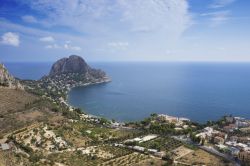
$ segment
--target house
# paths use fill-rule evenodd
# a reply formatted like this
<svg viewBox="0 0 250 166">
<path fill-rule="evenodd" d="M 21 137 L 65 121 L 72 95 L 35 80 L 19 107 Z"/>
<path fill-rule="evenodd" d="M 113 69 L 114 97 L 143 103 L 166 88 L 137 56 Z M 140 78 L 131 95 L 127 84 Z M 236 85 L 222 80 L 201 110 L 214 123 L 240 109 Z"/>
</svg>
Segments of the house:
<svg viewBox="0 0 250 166">
<path fill-rule="evenodd" d="M 217 136 L 215 137 L 214 138 L 214 143 L 219 144 L 224 144 L 225 141 L 224 138 Z"/>
<path fill-rule="evenodd" d="M 159 151 L 155 149 L 154 149 L 148 149 L 148 152 L 153 153 L 155 153 Z"/>
<path fill-rule="evenodd" d="M 241 143 L 237 143 L 237 146 L 236 147 L 240 149 L 244 149 L 248 147 L 248 145 Z"/>
<path fill-rule="evenodd" d="M 149 141 L 158 137 L 158 135 L 152 134 L 150 135 L 149 135 L 142 137 L 143 138 L 139 141 L 140 143 L 143 142 Z"/>
<path fill-rule="evenodd" d="M 228 135 L 226 133 L 222 132 L 217 132 L 213 134 L 216 136 L 218 136 L 224 139 L 225 141 L 227 139 Z"/>
<path fill-rule="evenodd" d="M 177 120 L 181 121 L 188 122 L 190 121 L 190 119 L 182 117 L 181 117 Z"/>
<path fill-rule="evenodd" d="M 161 151 L 162 152 L 156 152 L 155 151 L 154 156 L 159 157 L 161 158 L 165 156 L 165 152 Z"/>
<path fill-rule="evenodd" d="M 1 143 L 1 148 L 3 151 L 7 150 L 11 149 L 10 148 L 9 144 L 5 143 L 3 143 L 2 145 Z"/>
<path fill-rule="evenodd" d="M 225 119 L 227 123 L 233 123 L 234 121 L 234 117 L 228 116 L 226 116 Z"/>
<path fill-rule="evenodd" d="M 116 128 L 120 127 L 120 123 L 116 122 L 112 122 L 111 125 L 112 128 Z"/>
<path fill-rule="evenodd" d="M 228 141 L 224 143 L 227 144 L 225 145 L 236 147 L 237 146 L 237 142 L 235 141 Z"/>
<path fill-rule="evenodd" d="M 231 136 L 230 139 L 230 141 L 235 142 L 237 142 L 238 138 L 237 136 Z"/>
<path fill-rule="evenodd" d="M 250 151 L 245 151 L 241 150 L 238 155 L 238 158 L 242 161 L 248 163 L 250 162 Z"/>
<path fill-rule="evenodd" d="M 236 123 L 235 123 L 238 128 L 245 127 L 249 127 L 249 123 L 243 121 L 237 120 L 236 119 Z"/>
<path fill-rule="evenodd" d="M 141 152 L 144 152 L 145 148 L 143 147 L 138 146 L 134 146 L 133 149 Z"/>
<path fill-rule="evenodd" d="M 237 141 L 238 139 L 238 143 L 239 142 L 247 144 L 250 143 L 250 137 L 238 137 Z"/>
<path fill-rule="evenodd" d="M 159 121 L 165 121 L 169 123 L 177 123 L 178 122 L 178 118 L 176 117 L 166 115 L 162 114 L 159 114 L 157 118 Z"/>
<path fill-rule="evenodd" d="M 220 150 L 227 150 L 228 148 L 229 147 L 222 144 L 217 144 L 219 145 L 214 145 Z"/>
<path fill-rule="evenodd" d="M 226 126 L 223 127 L 224 131 L 229 132 L 233 132 L 236 128 L 237 130 L 237 125 L 235 124 L 228 124 L 230 125 Z"/>
<path fill-rule="evenodd" d="M 214 136 L 218 133 L 220 132 L 216 130 L 214 130 L 214 129 L 210 127 L 207 127 L 202 130 L 204 131 L 196 135 L 196 137 L 199 137 L 206 140 L 207 141 L 211 141 Z"/>
</svg>

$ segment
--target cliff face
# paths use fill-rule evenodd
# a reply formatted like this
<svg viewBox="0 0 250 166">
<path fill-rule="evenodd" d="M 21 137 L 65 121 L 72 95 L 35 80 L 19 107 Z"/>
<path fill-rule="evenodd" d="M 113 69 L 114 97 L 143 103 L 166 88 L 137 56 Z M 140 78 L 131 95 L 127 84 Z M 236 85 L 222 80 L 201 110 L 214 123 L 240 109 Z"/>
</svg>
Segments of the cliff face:
<svg viewBox="0 0 250 166">
<path fill-rule="evenodd" d="M 62 74 L 66 75 L 75 74 L 81 75 L 82 79 L 88 80 L 92 80 L 105 78 L 107 77 L 105 73 L 101 70 L 91 68 L 84 60 L 82 57 L 76 55 L 72 55 L 67 58 L 63 58 L 54 63 L 49 74 L 49 77 L 53 77 L 62 75 Z"/>
<path fill-rule="evenodd" d="M 85 74 L 91 69 L 85 61 L 80 57 L 75 55 L 72 55 L 68 58 L 63 58 L 54 63 L 50 72 L 49 76 L 60 75 L 58 74 L 73 73 Z"/>
<path fill-rule="evenodd" d="M 19 81 L 15 79 L 12 75 L 10 75 L 8 71 L 3 64 L 0 64 L 0 87 L 3 87 L 13 89 L 23 89 L 23 87 L 19 82 Z"/>
</svg>

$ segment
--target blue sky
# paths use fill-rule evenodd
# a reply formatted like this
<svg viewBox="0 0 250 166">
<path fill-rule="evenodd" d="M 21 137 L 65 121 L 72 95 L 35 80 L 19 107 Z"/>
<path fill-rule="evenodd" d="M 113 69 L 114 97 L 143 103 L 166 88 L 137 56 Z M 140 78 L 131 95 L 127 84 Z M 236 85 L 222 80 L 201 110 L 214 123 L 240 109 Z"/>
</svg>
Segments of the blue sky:
<svg viewBox="0 0 250 166">
<path fill-rule="evenodd" d="M 0 0 L 0 61 L 53 61 L 59 58 L 74 54 L 80 55 L 89 61 L 250 61 L 250 1 L 246 0 L 52 0 Z"/>
</svg>

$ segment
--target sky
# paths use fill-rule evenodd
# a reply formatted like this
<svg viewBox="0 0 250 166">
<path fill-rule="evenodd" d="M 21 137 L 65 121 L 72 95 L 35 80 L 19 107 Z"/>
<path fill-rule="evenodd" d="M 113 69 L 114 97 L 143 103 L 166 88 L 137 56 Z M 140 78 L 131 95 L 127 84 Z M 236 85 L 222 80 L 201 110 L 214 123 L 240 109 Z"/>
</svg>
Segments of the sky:
<svg viewBox="0 0 250 166">
<path fill-rule="evenodd" d="M 250 0 L 35 0 L 0 0 L 0 61 L 5 62 L 37 62 L 54 61 L 60 58 L 69 56 L 73 54 L 81 56 L 88 61 L 250 61 Z"/>
</svg>

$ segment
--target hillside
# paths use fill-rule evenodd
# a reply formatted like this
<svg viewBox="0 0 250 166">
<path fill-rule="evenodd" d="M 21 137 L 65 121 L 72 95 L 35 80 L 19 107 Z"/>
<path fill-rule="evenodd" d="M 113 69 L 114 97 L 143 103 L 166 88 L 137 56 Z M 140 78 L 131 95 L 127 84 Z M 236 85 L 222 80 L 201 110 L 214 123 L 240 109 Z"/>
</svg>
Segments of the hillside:
<svg viewBox="0 0 250 166">
<path fill-rule="evenodd" d="M 13 89 L 23 89 L 23 86 L 18 82 L 20 81 L 16 80 L 11 74 L 10 75 L 8 71 L 3 64 L 0 64 L 0 88 L 3 87 Z"/>
</svg>

